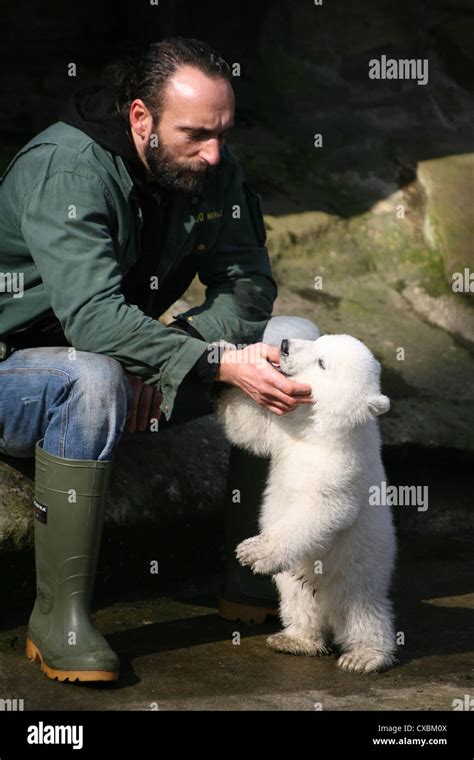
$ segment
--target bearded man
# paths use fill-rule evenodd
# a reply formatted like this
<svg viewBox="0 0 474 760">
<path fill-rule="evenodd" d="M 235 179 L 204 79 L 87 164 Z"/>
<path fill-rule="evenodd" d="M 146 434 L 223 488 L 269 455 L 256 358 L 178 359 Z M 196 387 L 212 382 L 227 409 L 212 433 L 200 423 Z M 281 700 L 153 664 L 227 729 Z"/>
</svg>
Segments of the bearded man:
<svg viewBox="0 0 474 760">
<path fill-rule="evenodd" d="M 302 403 L 311 403 L 309 386 L 295 383 L 277 371 L 282 339 L 318 337 L 317 329 L 305 319 L 270 316 L 278 288 L 271 273 L 259 196 L 245 182 L 240 165 L 224 141 L 234 122 L 234 99 L 229 65 L 203 41 L 174 37 L 151 44 L 139 55 L 108 68 L 109 81 L 76 91 L 58 115 L 60 119 L 29 141 L 12 159 L 0 181 L 0 271 L 11 274 L 0 293 L 0 455 L 36 458 L 34 525 L 37 598 L 28 623 L 26 654 L 52 679 L 90 681 L 117 680 L 120 659 L 91 621 L 90 609 L 113 457 L 122 434 L 144 431 L 157 422 L 160 429 L 213 411 L 213 398 L 221 384 L 234 384 L 276 414 L 286 414 Z M 219 602 L 220 614 L 228 619 L 261 620 L 275 607 L 276 594 L 270 578 L 256 578 L 233 557 L 236 544 L 256 532 L 259 502 L 268 462 L 232 449 L 227 494 L 227 565 Z M 196 274 L 206 289 L 204 303 L 174 316 L 167 326 L 157 319 L 183 294 Z M 242 502 L 234 504 L 229 494 L 240 488 Z M 244 345 L 233 350 L 219 342 Z"/>
</svg>

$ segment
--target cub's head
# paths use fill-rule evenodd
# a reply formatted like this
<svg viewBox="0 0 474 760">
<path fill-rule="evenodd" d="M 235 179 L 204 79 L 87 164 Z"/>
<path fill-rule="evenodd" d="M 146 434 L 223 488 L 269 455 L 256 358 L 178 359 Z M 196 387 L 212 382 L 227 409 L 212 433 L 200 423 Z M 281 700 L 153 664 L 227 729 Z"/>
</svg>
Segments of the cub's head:
<svg viewBox="0 0 474 760">
<path fill-rule="evenodd" d="M 319 431 L 341 430 L 353 428 L 389 410 L 390 403 L 388 398 L 380 393 L 380 365 L 371 352 L 360 340 L 348 335 L 323 335 L 314 341 L 295 339 L 282 340 L 280 351 L 280 371 L 294 380 L 311 385 L 315 405 L 311 408 L 310 417 Z M 299 416 L 309 406 L 301 405 L 298 410 L 280 418 L 292 424 L 291 418 L 295 415 Z"/>
</svg>

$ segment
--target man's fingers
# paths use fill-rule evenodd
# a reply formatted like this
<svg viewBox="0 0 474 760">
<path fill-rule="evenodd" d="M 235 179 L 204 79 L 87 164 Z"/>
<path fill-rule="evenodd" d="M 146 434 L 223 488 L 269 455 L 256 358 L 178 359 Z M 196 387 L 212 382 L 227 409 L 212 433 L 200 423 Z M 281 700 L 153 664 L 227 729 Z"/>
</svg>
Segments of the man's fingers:
<svg viewBox="0 0 474 760">
<path fill-rule="evenodd" d="M 289 407 L 283 404 L 276 402 L 265 402 L 264 404 L 265 408 L 280 416 L 290 413 L 296 409 L 296 406 L 292 407 Z"/>
<path fill-rule="evenodd" d="M 136 426 L 137 406 L 138 402 L 137 393 L 136 389 L 134 389 L 134 395 L 131 402 L 127 419 L 126 429 L 125 427 L 126 432 L 135 432 Z"/>
<path fill-rule="evenodd" d="M 131 399 L 125 428 L 125 432 L 135 432 L 136 424 L 136 417 L 138 400 L 140 381 L 137 377 L 127 372 L 125 372 L 128 381 L 133 391 L 132 399 Z"/>
<path fill-rule="evenodd" d="M 280 351 L 279 347 L 273 346 L 269 344 L 262 343 L 262 356 L 276 364 L 280 364 Z"/>
<path fill-rule="evenodd" d="M 287 412 L 279 407 L 271 406 L 267 406 L 266 408 L 268 409 L 279 416 L 282 416 Z"/>
<path fill-rule="evenodd" d="M 300 383 L 289 379 L 280 373 L 280 378 L 278 382 L 278 389 L 290 396 L 302 397 L 311 395 L 312 389 L 309 384 Z"/>
<path fill-rule="evenodd" d="M 270 403 L 278 401 L 289 408 L 294 408 L 298 405 L 303 404 L 314 404 L 314 399 L 310 396 L 293 396 L 286 393 L 279 388 L 271 385 L 262 392 L 262 393 Z"/>
<path fill-rule="evenodd" d="M 156 392 L 150 400 L 147 400 L 147 393 L 143 394 L 143 389 L 139 397 L 138 394 L 134 398 L 130 408 L 125 429 L 126 432 L 130 432 L 143 431 L 147 430 L 149 424 L 152 419 L 158 420 L 162 413 L 160 406 L 162 399 L 162 395 Z"/>
<path fill-rule="evenodd" d="M 271 388 L 261 394 L 263 398 L 265 403 L 280 406 L 286 409 L 292 408 L 296 405 L 296 401 L 290 397 L 280 392 L 276 388 Z"/>
<path fill-rule="evenodd" d="M 125 432 L 135 432 L 136 428 L 136 406 L 135 409 L 130 409 L 127 419 L 125 430 Z"/>
<path fill-rule="evenodd" d="M 272 378 L 272 384 L 289 396 L 297 396 L 299 397 L 307 395 L 311 395 L 312 389 L 310 385 L 305 383 L 301 383 L 288 378 L 283 374 L 273 367 L 271 367 L 270 370 Z M 278 358 L 275 360 L 269 356 L 269 358 L 276 363 L 280 364 L 280 355 L 279 350 L 272 346 L 268 346 L 268 348 L 276 350 Z"/>
<path fill-rule="evenodd" d="M 130 374 L 126 373 L 133 390 L 133 395 L 131 400 L 125 428 L 125 432 L 146 431 L 152 419 L 159 419 L 161 412 L 160 405 L 163 399 L 162 394 L 151 386 L 144 383 L 137 377 Z"/>
<path fill-rule="evenodd" d="M 259 399 L 254 399 L 259 405 L 272 412 L 281 415 L 287 413 L 288 409 L 286 405 L 281 403 L 281 402 L 263 398 L 262 397 Z"/>
<path fill-rule="evenodd" d="M 131 400 L 125 428 L 125 432 L 136 432 L 137 430 L 144 431 L 148 429 L 149 424 L 152 419 L 159 419 L 161 414 L 160 405 L 163 399 L 162 394 L 151 386 L 144 383 L 136 376 L 126 373 L 128 379 L 133 390 L 133 395 Z"/>
<path fill-rule="evenodd" d="M 142 383 L 142 387 L 138 407 L 138 414 L 137 418 L 138 428 L 141 432 L 147 429 L 150 416 L 150 411 L 154 390 L 151 386 Z"/>
<path fill-rule="evenodd" d="M 293 388 L 290 394 L 292 396 L 300 399 L 301 400 L 307 400 L 311 398 L 312 394 L 312 390 L 311 386 L 304 384 L 298 383 L 294 383 Z"/>
<path fill-rule="evenodd" d="M 276 397 L 273 390 L 267 394 L 262 393 L 258 401 L 259 404 L 272 411 L 278 410 L 280 412 L 284 414 L 295 410 L 299 403 L 291 397 L 285 396 L 282 394 Z"/>
</svg>

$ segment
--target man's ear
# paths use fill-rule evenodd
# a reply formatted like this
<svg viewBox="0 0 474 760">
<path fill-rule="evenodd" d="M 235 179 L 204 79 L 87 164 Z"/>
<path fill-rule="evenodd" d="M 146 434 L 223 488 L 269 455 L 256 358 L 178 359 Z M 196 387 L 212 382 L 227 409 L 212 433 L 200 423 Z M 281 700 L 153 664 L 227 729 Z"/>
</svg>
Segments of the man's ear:
<svg viewBox="0 0 474 760">
<path fill-rule="evenodd" d="M 369 412 L 374 416 L 378 416 L 385 413 L 389 411 L 390 407 L 390 401 L 388 397 L 381 394 L 382 395 L 373 396 L 369 397 L 367 401 Z"/>
</svg>

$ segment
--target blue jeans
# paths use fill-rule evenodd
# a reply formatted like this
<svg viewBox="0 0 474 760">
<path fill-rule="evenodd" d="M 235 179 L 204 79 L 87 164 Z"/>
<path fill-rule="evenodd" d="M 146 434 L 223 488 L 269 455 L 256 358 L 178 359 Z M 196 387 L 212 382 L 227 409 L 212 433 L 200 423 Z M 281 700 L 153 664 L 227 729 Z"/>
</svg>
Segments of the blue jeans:
<svg viewBox="0 0 474 760">
<path fill-rule="evenodd" d="M 4 361 L 0 363 L 0 454 L 23 458 L 34 457 L 36 441 L 43 439 L 42 447 L 47 452 L 62 457 L 85 460 L 110 460 L 123 434 L 132 398 L 132 388 L 120 363 L 111 357 L 90 352 L 76 351 L 73 359 L 70 355 L 68 347 L 38 347 L 16 350 Z M 212 400 L 195 384 L 185 380 L 178 391 L 173 412 L 169 421 L 160 416 L 159 430 L 213 412 Z M 263 342 L 279 346 L 283 338 L 299 338 L 316 339 L 320 333 L 315 324 L 302 318 L 281 316 L 270 319 L 261 338 Z"/>
</svg>

